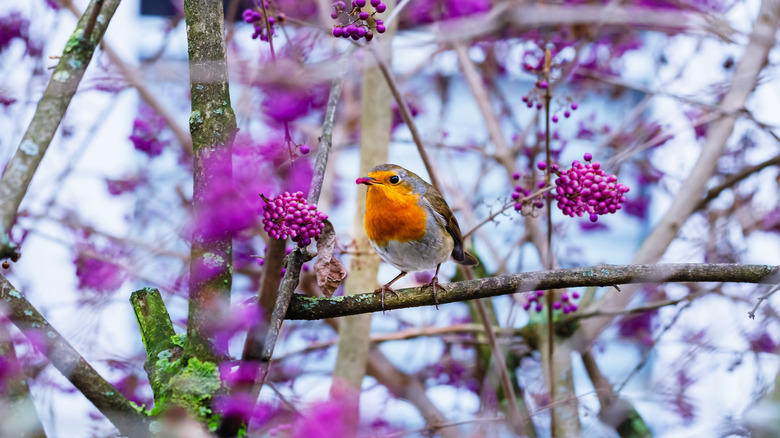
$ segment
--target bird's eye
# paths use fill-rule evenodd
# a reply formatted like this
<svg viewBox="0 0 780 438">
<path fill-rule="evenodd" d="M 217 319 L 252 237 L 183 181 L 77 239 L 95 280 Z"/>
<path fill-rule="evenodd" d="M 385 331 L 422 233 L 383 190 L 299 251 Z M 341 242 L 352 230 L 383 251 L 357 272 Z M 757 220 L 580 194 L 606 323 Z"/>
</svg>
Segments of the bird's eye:
<svg viewBox="0 0 780 438">
<path fill-rule="evenodd" d="M 398 176 L 395 175 L 389 178 L 389 182 L 392 184 L 396 184 L 399 183 L 400 179 Z"/>
</svg>

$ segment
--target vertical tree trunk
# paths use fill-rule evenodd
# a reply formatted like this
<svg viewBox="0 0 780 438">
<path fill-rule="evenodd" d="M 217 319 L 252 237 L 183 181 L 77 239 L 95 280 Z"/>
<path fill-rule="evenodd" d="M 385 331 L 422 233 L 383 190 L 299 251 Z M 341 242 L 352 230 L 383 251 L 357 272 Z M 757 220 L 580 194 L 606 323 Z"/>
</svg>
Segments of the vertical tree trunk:
<svg viewBox="0 0 780 438">
<path fill-rule="evenodd" d="M 224 21 L 222 0 L 185 0 L 184 5 L 187 31 L 192 108 L 190 119 L 190 130 L 193 142 L 194 176 L 193 213 L 196 223 L 210 207 L 205 201 L 206 194 L 213 189 L 215 168 L 222 172 L 221 179 L 229 178 L 224 173 L 230 166 L 232 144 L 236 129 L 235 115 L 230 102 L 224 35 Z M 210 236 L 196 228 L 193 233 L 191 250 L 190 297 L 187 344 L 187 352 L 203 361 L 212 360 L 227 353 L 213 351 L 210 326 L 215 317 L 224 316 L 229 307 L 232 272 L 232 243 L 230 235 Z"/>
</svg>

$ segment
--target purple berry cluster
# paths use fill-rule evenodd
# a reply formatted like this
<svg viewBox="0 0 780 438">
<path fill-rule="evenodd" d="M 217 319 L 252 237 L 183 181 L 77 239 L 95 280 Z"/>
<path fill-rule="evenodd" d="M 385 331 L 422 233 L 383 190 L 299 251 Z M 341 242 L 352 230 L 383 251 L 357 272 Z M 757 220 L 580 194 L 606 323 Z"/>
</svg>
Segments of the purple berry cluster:
<svg viewBox="0 0 780 438">
<path fill-rule="evenodd" d="M 386 30 L 383 20 L 375 17 L 376 13 L 382 13 L 386 11 L 387 7 L 381 0 L 370 0 L 370 4 L 375 11 L 371 12 L 363 10 L 367 5 L 367 0 L 351 0 L 351 10 L 347 11 L 345 2 L 340 0 L 333 3 L 334 11 L 330 14 L 334 20 L 341 19 L 343 23 L 335 26 L 332 33 L 334 37 L 351 38 L 356 41 L 364 37 L 367 41 L 371 41 L 374 36 L 374 32 L 381 34 L 385 32 Z"/>
<path fill-rule="evenodd" d="M 262 41 L 269 41 L 269 36 L 263 17 L 262 12 L 254 9 L 245 9 L 242 15 L 245 22 L 253 25 L 254 31 L 251 39 L 256 39 L 258 38 Z M 284 16 L 280 15 L 276 17 L 269 15 L 268 20 L 270 31 L 270 35 L 274 36 L 274 24 L 284 20 Z M 265 5 L 267 10 L 271 7 L 266 1 Z"/>
<path fill-rule="evenodd" d="M 302 248 L 308 245 L 314 240 L 318 239 L 324 226 L 323 221 L 329 216 L 317 210 L 317 206 L 308 204 L 302 192 L 291 193 L 286 192 L 272 199 L 265 199 L 266 203 L 263 208 L 264 212 L 263 222 L 265 231 L 274 239 L 286 239 L 288 236 Z"/>
<path fill-rule="evenodd" d="M 535 197 L 531 199 L 526 199 L 531 195 L 531 191 L 518 184 L 514 189 L 511 195 L 513 202 L 515 202 L 514 206 L 514 210 L 521 213 L 524 203 L 532 203 L 534 208 L 542 208 L 544 205 L 543 197 Z M 513 180 L 517 181 L 521 179 L 521 174 L 519 172 L 515 172 L 512 176 Z M 543 184 L 539 188 L 543 188 Z"/>
<path fill-rule="evenodd" d="M 553 310 L 561 310 L 565 314 L 577 311 L 578 309 L 578 305 L 572 301 L 580 298 L 579 292 L 574 291 L 570 295 L 565 292 L 561 293 L 559 300 L 553 301 Z M 544 301 L 543 299 L 546 291 L 540 290 L 527 294 L 523 307 L 527 311 L 534 310 L 538 312 L 542 311 L 544 307 Z"/>
<path fill-rule="evenodd" d="M 585 164 L 575 160 L 570 169 L 561 172 L 556 164 L 550 169 L 559 176 L 555 181 L 556 189 L 554 196 L 557 202 L 557 207 L 566 215 L 571 217 L 582 216 L 587 212 L 591 222 L 596 222 L 599 215 L 611 214 L 622 208 L 621 204 L 626 201 L 625 194 L 630 190 L 628 186 L 617 182 L 617 176 L 604 173 L 599 162 L 591 162 L 592 156 L 589 152 L 584 155 Z M 546 163 L 541 162 L 536 166 L 543 171 L 546 167 Z"/>
</svg>

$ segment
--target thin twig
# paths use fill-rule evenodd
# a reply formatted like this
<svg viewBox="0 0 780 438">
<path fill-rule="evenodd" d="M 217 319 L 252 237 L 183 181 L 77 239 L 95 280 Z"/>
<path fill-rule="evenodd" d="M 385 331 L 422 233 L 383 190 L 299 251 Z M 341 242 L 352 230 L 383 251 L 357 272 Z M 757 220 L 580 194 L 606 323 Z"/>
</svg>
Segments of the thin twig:
<svg viewBox="0 0 780 438">
<path fill-rule="evenodd" d="M 250 329 L 242 357 L 241 367 L 251 375 L 256 376 L 250 390 L 253 403 L 260 391 L 268 374 L 273 353 L 289 305 L 299 281 L 300 270 L 304 262 L 312 257 L 307 251 L 296 248 L 288 257 L 287 265 L 271 315 L 267 329 L 256 326 Z M 346 56 L 340 62 L 340 71 L 338 76 L 333 80 L 323 122 L 322 133 L 320 137 L 317 157 L 315 162 L 314 173 L 307 200 L 309 204 L 316 204 L 319 200 L 332 141 L 332 134 L 335 121 L 335 114 L 346 72 Z M 242 422 L 248 419 L 242 418 L 238 420 L 226 416 L 217 429 L 217 436 L 233 436 Z"/>
<path fill-rule="evenodd" d="M 780 290 L 780 285 L 772 288 L 766 293 L 758 297 L 758 300 L 752 310 L 748 312 L 748 317 L 755 320 L 755 313 L 763 301 L 767 300 L 767 299 Z"/>
</svg>

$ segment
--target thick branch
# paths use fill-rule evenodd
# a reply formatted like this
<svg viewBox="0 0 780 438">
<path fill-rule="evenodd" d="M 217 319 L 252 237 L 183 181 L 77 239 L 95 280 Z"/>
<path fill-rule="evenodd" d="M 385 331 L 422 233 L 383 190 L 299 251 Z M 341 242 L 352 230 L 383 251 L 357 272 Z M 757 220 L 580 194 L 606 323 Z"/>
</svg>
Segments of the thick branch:
<svg viewBox="0 0 780 438">
<path fill-rule="evenodd" d="M 193 143 L 194 163 L 193 214 L 196 221 L 208 214 L 213 207 L 209 201 L 216 189 L 215 185 L 230 178 L 231 168 L 231 149 L 236 130 L 236 120 L 230 101 L 224 34 L 223 4 L 218 0 L 185 0 L 184 5 L 187 31 L 192 108 L 190 119 L 190 129 Z M 213 346 L 211 329 L 215 313 L 220 314 L 229 308 L 230 292 L 232 281 L 232 238 L 225 233 L 218 235 L 204 234 L 200 227 L 196 227 L 193 237 L 191 251 L 190 294 L 187 345 L 187 352 L 203 361 L 211 361 L 228 353 L 212 351 Z"/>
<path fill-rule="evenodd" d="M 91 60 L 92 56 L 121 0 L 92 0 L 79 21 L 76 28 L 68 41 L 45 91 L 39 102 L 34 116 L 27 129 L 15 154 L 9 163 L 0 181 L 0 243 L 7 240 L 1 236 L 8 236 L 20 204 L 39 165 L 64 116 L 67 109 Z M 85 29 L 93 16 L 92 29 L 85 39 Z"/>
<path fill-rule="evenodd" d="M 143 365 L 151 384 L 156 405 L 162 404 L 162 399 L 170 394 L 170 386 L 165 382 L 161 382 L 156 365 L 161 352 L 177 348 L 172 339 L 175 334 L 170 317 L 158 289 L 145 288 L 132 293 L 130 299 L 147 354 L 147 362 Z"/>
<path fill-rule="evenodd" d="M 448 289 L 439 293 L 440 304 L 530 291 L 595 286 L 612 286 L 622 284 L 674 282 L 731 282 L 773 284 L 780 283 L 780 266 L 727 264 L 650 264 L 646 265 L 599 265 L 591 267 L 541 271 L 464 281 L 444 285 Z M 286 318 L 311 320 L 382 311 L 379 296 L 372 293 L 363 294 L 330 298 L 313 298 L 296 295 L 290 305 Z M 388 310 L 422 306 L 434 304 L 432 295 L 417 288 L 398 290 L 400 297 L 385 297 L 385 306 Z"/>
<path fill-rule="evenodd" d="M 51 326 L 48 322 L 4 276 L 0 274 L 0 301 L 7 307 L 10 319 L 26 336 L 37 332 L 43 336 L 35 336 L 34 340 L 44 339 L 46 344 L 43 352 L 51 363 L 124 435 L 131 437 L 145 437 L 149 435 L 147 418 L 136 410 L 130 402 L 113 386 L 100 376 L 60 333 Z"/>
</svg>

